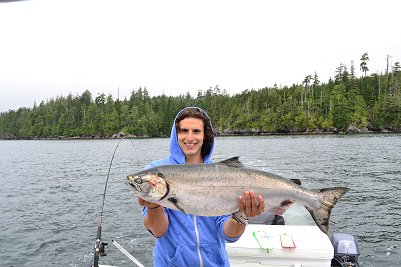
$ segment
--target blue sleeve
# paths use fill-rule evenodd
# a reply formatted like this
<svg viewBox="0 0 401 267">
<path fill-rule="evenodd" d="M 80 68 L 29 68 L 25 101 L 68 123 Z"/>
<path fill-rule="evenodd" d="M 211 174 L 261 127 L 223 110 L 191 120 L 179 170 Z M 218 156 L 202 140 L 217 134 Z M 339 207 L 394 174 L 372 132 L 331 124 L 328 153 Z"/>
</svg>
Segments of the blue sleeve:
<svg viewBox="0 0 401 267">
<path fill-rule="evenodd" d="M 169 157 L 168 157 L 158 160 L 152 162 L 148 164 L 145 168 L 146 169 L 148 169 L 162 165 L 174 164 L 175 163 L 171 161 Z"/>
<path fill-rule="evenodd" d="M 224 238 L 223 239 L 230 243 L 235 242 L 241 237 L 241 235 L 237 237 L 231 238 L 233 237 L 229 237 L 224 234 L 224 226 L 228 219 L 229 221 L 231 217 L 231 215 L 225 215 L 217 217 L 216 222 L 217 225 L 219 230 L 220 235 Z"/>
</svg>

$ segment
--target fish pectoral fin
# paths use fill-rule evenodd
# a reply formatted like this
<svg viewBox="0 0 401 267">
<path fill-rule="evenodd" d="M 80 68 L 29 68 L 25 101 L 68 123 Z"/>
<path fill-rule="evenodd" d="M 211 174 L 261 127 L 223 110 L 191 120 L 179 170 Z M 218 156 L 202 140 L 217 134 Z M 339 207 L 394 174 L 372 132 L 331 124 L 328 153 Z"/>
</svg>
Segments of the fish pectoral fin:
<svg viewBox="0 0 401 267">
<path fill-rule="evenodd" d="M 174 197 L 171 197 L 166 200 L 170 201 L 173 205 L 174 204 L 175 207 L 180 211 L 185 214 L 186 214 L 185 210 L 181 208 L 178 204 L 178 200 Z"/>
<path fill-rule="evenodd" d="M 286 199 L 280 203 L 280 206 L 275 207 L 272 209 L 272 213 L 276 215 L 282 216 L 286 211 L 294 202 L 288 199 Z"/>
<path fill-rule="evenodd" d="M 227 166 L 240 168 L 245 167 L 239 160 L 239 157 L 237 156 L 235 157 L 234 157 L 218 162 L 218 164 L 221 164 Z"/>
</svg>

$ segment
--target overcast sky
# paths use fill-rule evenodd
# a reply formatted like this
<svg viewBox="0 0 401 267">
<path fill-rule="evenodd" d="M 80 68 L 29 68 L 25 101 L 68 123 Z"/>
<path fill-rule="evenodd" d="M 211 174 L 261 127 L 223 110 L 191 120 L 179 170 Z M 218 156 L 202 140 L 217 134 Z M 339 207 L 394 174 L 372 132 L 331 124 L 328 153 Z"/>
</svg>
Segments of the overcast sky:
<svg viewBox="0 0 401 267">
<path fill-rule="evenodd" d="M 396 0 L 341 0 L 329 1 L 315 0 L 247 1 L 225 0 L 180 1 L 172 0 L 149 1 L 55 0 L 30 0 L 0 3 L 0 111 L 29 107 L 57 96 L 80 95 L 87 89 L 96 97 L 98 93 L 112 94 L 116 99 L 119 89 L 120 98 L 128 97 L 133 89 L 147 87 L 151 96 L 165 94 L 174 96 L 188 92 L 196 97 L 198 90 L 204 90 L 217 85 L 232 95 L 247 89 L 289 85 L 302 82 L 306 75 L 313 75 L 315 70 L 323 83 L 334 76 L 336 68 L 342 63 L 349 67 L 353 59 L 358 76 L 361 54 L 369 52 L 368 73 L 385 71 L 387 55 L 391 55 L 390 64 L 401 61 L 400 2 Z"/>
</svg>

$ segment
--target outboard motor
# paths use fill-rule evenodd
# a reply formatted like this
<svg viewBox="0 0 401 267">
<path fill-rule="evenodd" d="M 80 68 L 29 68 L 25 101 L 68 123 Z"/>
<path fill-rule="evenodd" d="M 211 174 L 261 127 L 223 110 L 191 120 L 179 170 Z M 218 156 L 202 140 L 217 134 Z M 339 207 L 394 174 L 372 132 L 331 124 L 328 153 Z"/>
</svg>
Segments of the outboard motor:
<svg viewBox="0 0 401 267">
<path fill-rule="evenodd" d="M 331 241 L 334 248 L 334 256 L 332 260 L 331 266 L 336 267 L 359 267 L 359 247 L 356 240 L 352 235 L 340 233 L 333 233 L 331 237 Z"/>
</svg>

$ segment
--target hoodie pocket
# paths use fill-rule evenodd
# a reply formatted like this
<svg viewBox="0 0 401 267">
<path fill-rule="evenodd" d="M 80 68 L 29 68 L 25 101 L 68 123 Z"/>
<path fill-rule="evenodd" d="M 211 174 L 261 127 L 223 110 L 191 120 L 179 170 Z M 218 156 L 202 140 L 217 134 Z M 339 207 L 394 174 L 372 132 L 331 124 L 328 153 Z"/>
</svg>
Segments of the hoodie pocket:
<svg viewBox="0 0 401 267">
<path fill-rule="evenodd" d="M 169 260 L 169 267 L 199 266 L 200 261 L 196 247 L 182 245 L 178 245 L 176 249 L 175 255 Z M 217 245 L 211 245 L 213 246 L 202 247 L 201 252 L 203 267 L 217 267 L 228 266 L 222 254 L 220 247 Z"/>
<path fill-rule="evenodd" d="M 208 246 L 201 248 L 201 252 L 203 260 L 203 266 L 205 267 L 209 267 L 213 266 L 214 267 L 218 267 L 227 266 L 227 263 L 226 263 L 222 253 L 221 248 L 219 245 L 208 245 Z"/>
<path fill-rule="evenodd" d="M 192 265 L 188 265 L 188 260 L 189 256 L 188 254 L 185 260 L 185 258 L 181 244 L 176 247 L 176 249 L 175 253 L 173 257 L 169 259 L 169 267 L 179 267 L 186 266 L 190 266 Z"/>
</svg>

